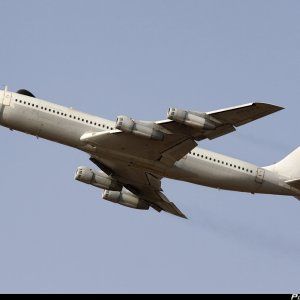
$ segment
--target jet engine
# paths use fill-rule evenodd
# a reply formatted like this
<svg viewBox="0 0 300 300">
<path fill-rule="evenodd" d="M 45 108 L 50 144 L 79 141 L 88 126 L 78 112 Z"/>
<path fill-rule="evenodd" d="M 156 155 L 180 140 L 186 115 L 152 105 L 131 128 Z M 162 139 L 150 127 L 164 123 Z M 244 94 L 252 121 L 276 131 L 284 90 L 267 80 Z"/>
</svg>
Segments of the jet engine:
<svg viewBox="0 0 300 300">
<path fill-rule="evenodd" d="M 206 114 L 202 113 L 201 113 L 186 111 L 174 108 L 170 108 L 167 115 L 167 118 L 174 121 L 194 128 L 199 129 L 212 130 L 216 128 L 216 126 L 212 121 L 208 120 Z"/>
<path fill-rule="evenodd" d="M 116 129 L 118 129 L 124 132 L 128 133 L 145 138 L 154 140 L 161 141 L 164 139 L 164 134 L 156 128 L 156 124 L 152 122 L 148 122 L 136 121 L 126 116 L 120 116 L 117 118 L 116 125 Z"/>
<path fill-rule="evenodd" d="M 144 210 L 148 210 L 150 206 L 144 201 L 142 200 L 137 196 L 129 192 L 121 192 L 117 191 L 105 190 L 102 195 L 103 199 L 124 206 L 135 209 Z"/>
<path fill-rule="evenodd" d="M 75 180 L 100 188 L 104 189 L 108 189 L 114 191 L 121 191 L 123 187 L 115 180 L 109 176 L 104 173 L 99 171 L 95 171 L 87 167 L 79 167 L 76 172 L 75 176 Z"/>
</svg>

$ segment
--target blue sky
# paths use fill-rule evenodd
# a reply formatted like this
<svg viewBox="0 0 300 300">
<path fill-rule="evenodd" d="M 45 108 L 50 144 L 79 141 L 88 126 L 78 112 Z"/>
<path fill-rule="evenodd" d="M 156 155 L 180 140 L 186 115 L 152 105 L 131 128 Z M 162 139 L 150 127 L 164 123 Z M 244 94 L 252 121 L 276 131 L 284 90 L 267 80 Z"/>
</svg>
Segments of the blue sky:
<svg viewBox="0 0 300 300">
<path fill-rule="evenodd" d="M 33 1 L 0 0 L 2 41 L 0 51 L 0 84 L 7 84 L 13 90 L 25 87 L 41 98 L 114 120 L 117 115 L 123 114 L 145 120 L 164 119 L 169 106 L 205 111 L 256 101 L 263 101 L 287 107 L 285 111 L 241 128 L 238 132 L 214 141 L 204 141 L 199 146 L 265 166 L 278 161 L 299 146 L 300 52 L 300 1 L 257 0 L 247 1 L 222 0 L 196 1 L 157 0 Z M 66 147 L 0 128 L 1 141 L 0 264 L 0 292 L 272 292 L 292 293 L 299 290 L 300 270 L 300 203 L 294 199 L 286 197 L 251 195 L 220 191 L 169 180 L 164 181 L 164 192 L 190 217 L 188 221 L 152 211 L 141 212 L 120 207 L 103 201 L 99 190 L 73 181 L 74 172 L 79 165 L 90 165 L 87 155 Z"/>
</svg>

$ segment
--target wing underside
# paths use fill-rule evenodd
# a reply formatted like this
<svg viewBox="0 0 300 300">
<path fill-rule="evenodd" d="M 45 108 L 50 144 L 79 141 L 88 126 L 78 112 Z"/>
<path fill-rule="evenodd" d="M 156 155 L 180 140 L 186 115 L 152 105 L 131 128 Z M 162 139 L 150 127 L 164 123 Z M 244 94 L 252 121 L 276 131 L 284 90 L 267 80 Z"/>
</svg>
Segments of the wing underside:
<svg viewBox="0 0 300 300">
<path fill-rule="evenodd" d="M 163 193 L 161 186 L 161 181 L 162 177 L 151 173 L 139 168 L 135 168 L 134 166 L 127 166 L 123 163 L 114 164 L 108 160 L 92 157 L 91 160 L 94 163 L 106 173 L 112 176 L 122 184 L 126 189 L 148 203 L 152 208 L 159 212 L 164 211 L 183 218 L 187 218 Z"/>
</svg>

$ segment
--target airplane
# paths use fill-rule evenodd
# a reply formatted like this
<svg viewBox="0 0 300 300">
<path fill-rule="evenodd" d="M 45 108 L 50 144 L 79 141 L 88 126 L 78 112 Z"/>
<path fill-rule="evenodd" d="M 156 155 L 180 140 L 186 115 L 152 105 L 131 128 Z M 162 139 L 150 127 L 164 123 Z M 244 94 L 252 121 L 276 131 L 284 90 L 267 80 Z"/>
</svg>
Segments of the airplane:
<svg viewBox="0 0 300 300">
<path fill-rule="evenodd" d="M 9 91 L 6 86 L 0 93 L 0 125 L 12 130 L 16 130 L 28 134 L 78 149 L 88 154 L 91 161 L 99 168 L 94 170 L 89 167 L 79 167 L 76 172 L 75 177 L 77 181 L 103 189 L 102 199 L 134 209 L 145 210 L 153 209 L 159 212 L 164 211 L 179 217 L 187 218 L 176 205 L 164 195 L 161 182 L 163 178 L 167 178 L 218 189 L 256 194 L 267 194 L 293 196 L 300 200 L 300 169 L 297 165 L 300 161 L 300 147 L 277 164 L 265 167 L 259 167 L 253 164 L 212 152 L 198 147 L 198 142 L 208 139 L 212 140 L 236 131 L 238 127 L 279 111 L 284 108 L 278 106 L 257 102 L 210 112 L 201 112 L 172 108 L 168 111 L 166 120 L 152 122 L 135 120 L 126 116 L 119 116 L 115 122 L 36 98 L 32 93 L 24 89 L 14 92 Z"/>
</svg>

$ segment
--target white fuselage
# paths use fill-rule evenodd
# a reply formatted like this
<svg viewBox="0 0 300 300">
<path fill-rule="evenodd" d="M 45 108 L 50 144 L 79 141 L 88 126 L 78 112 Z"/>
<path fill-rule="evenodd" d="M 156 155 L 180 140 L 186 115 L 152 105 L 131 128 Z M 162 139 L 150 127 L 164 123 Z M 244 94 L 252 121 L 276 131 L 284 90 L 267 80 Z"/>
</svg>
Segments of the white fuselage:
<svg viewBox="0 0 300 300">
<path fill-rule="evenodd" d="M 134 158 L 134 162 L 138 168 L 148 169 L 157 174 L 169 178 L 220 189 L 252 193 L 287 195 L 299 196 L 299 192 L 284 182 L 288 179 L 266 169 L 258 167 L 252 164 L 219 154 L 199 148 L 195 148 L 192 152 L 179 161 L 171 168 L 164 168 L 158 164 L 151 162 L 139 161 L 138 157 Z M 38 99 L 6 91 L 0 91 L 0 125 L 32 135 L 79 149 L 91 155 L 95 155 L 93 147 L 83 144 L 80 140 L 81 136 L 88 132 L 95 132 L 111 130 L 115 129 L 115 122 L 104 119 Z M 102 161 L 108 161 L 112 159 L 122 161 L 128 163 L 122 153 L 110 153 L 108 148 L 98 154 Z"/>
</svg>

